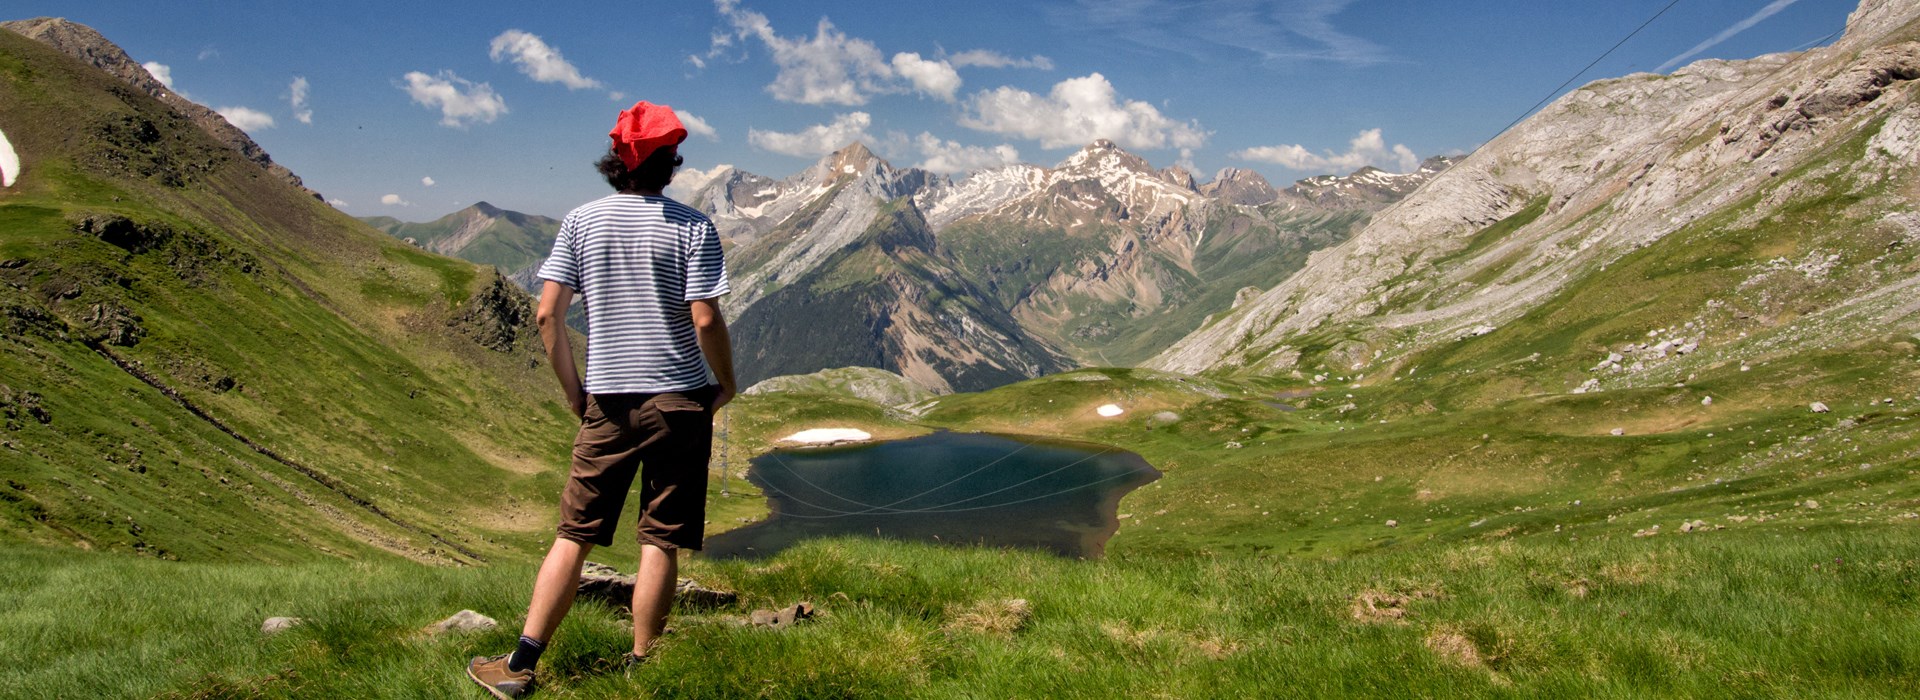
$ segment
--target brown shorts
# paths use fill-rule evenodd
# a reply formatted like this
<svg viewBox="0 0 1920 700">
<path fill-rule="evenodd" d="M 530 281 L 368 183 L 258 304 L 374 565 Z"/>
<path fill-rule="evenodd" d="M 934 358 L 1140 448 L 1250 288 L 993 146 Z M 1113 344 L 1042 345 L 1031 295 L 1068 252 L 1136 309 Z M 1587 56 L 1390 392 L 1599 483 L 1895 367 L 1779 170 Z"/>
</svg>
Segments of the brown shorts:
<svg viewBox="0 0 1920 700">
<path fill-rule="evenodd" d="M 637 473 L 640 477 L 641 508 L 638 517 L 638 541 L 668 549 L 701 549 L 703 539 L 706 490 L 712 433 L 711 406 L 717 395 L 717 386 L 693 390 L 655 394 L 611 394 L 590 396 L 574 446 L 571 472 L 562 494 L 558 537 L 586 544 L 610 546 L 624 501 Z"/>
</svg>

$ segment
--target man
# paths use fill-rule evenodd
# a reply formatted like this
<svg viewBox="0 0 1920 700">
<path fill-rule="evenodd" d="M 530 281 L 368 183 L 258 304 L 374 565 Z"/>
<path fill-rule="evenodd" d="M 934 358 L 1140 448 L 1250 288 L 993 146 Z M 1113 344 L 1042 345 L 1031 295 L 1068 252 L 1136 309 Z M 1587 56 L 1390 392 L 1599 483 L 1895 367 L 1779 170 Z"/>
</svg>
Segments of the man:
<svg viewBox="0 0 1920 700">
<path fill-rule="evenodd" d="M 633 602 L 634 642 L 628 664 L 642 661 L 663 629 L 677 580 L 677 551 L 701 548 L 713 412 L 731 400 L 736 391 L 729 339 L 717 298 L 730 291 L 720 244 L 709 217 L 662 195 L 681 159 L 676 148 L 688 134 L 669 107 L 641 102 L 621 113 L 611 134 L 613 148 L 596 165 L 617 193 L 577 208 L 565 218 L 540 276 L 545 280 L 536 317 L 550 362 L 573 411 L 583 422 L 574 443 L 571 473 L 562 494 L 559 532 L 538 573 L 522 636 L 513 653 L 471 660 L 467 675 L 499 698 L 517 698 L 532 689 L 535 664 L 573 602 L 585 559 L 592 546 L 610 546 L 627 491 L 640 469 L 639 568 Z M 576 372 L 564 317 L 576 291 L 582 296 L 589 323 L 585 381 Z"/>
</svg>

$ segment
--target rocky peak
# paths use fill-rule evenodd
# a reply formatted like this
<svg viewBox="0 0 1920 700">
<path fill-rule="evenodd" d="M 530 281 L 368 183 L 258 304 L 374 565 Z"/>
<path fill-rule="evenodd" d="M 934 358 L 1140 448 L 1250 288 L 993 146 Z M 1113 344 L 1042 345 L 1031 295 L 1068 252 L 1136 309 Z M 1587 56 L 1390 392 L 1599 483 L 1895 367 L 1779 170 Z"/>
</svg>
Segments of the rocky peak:
<svg viewBox="0 0 1920 700">
<path fill-rule="evenodd" d="M 1197 177 L 1190 171 L 1177 165 L 1162 169 L 1160 173 L 1164 179 L 1183 186 L 1189 189 L 1198 189 Z"/>
<path fill-rule="evenodd" d="M 1255 206 L 1275 201 L 1279 195 L 1278 191 L 1263 177 L 1254 171 L 1231 167 L 1220 170 L 1211 182 L 1198 188 L 1201 193 L 1217 199 L 1222 199 L 1234 204 Z"/>
<path fill-rule="evenodd" d="M 305 188 L 300 178 L 282 165 L 274 162 L 264 149 L 214 111 L 184 98 L 167 88 L 121 48 L 90 27 L 62 18 L 42 17 L 33 19 L 0 22 L 0 27 L 39 42 L 110 74 L 166 104 L 187 117 L 215 139 L 294 187 L 302 189 L 318 199 L 320 195 Z"/>
<path fill-rule="evenodd" d="M 1159 172 L 1143 159 L 1125 150 L 1110 140 L 1097 139 L 1059 164 L 1055 170 L 1076 173 L 1096 174 L 1117 171 L 1129 171 L 1159 176 Z"/>
<path fill-rule="evenodd" d="M 864 144 L 856 141 L 824 158 L 820 165 L 837 175 L 848 175 L 872 172 L 885 172 L 891 169 L 889 164 L 869 150 Z"/>
</svg>

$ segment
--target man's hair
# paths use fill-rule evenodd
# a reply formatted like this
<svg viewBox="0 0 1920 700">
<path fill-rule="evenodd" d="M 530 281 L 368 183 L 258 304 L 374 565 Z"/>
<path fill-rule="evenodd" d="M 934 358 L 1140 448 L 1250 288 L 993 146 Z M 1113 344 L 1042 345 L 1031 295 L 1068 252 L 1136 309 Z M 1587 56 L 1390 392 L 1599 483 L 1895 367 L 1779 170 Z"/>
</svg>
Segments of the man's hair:
<svg viewBox="0 0 1920 700">
<path fill-rule="evenodd" d="M 663 189 L 671 182 L 675 169 L 684 162 L 675 148 L 658 148 L 636 168 L 629 171 L 619 156 L 611 149 L 596 162 L 596 168 L 611 187 L 618 191 L 650 191 Z"/>
</svg>

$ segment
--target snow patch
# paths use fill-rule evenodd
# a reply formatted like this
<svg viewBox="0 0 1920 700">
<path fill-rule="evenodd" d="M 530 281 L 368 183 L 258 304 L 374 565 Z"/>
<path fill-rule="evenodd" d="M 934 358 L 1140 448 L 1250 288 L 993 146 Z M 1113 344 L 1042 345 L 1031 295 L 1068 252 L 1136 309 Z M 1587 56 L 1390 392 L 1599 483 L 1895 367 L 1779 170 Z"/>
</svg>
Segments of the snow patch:
<svg viewBox="0 0 1920 700">
<path fill-rule="evenodd" d="M 864 442 L 871 439 L 871 434 L 862 430 L 847 428 L 817 428 L 798 432 L 781 439 L 780 442 L 794 443 L 806 445 L 827 445 L 854 442 Z"/>
<path fill-rule="evenodd" d="M 1115 404 L 1106 404 L 1097 408 L 1096 411 L 1100 416 L 1110 418 L 1119 416 L 1124 413 L 1124 409 Z"/>
</svg>

